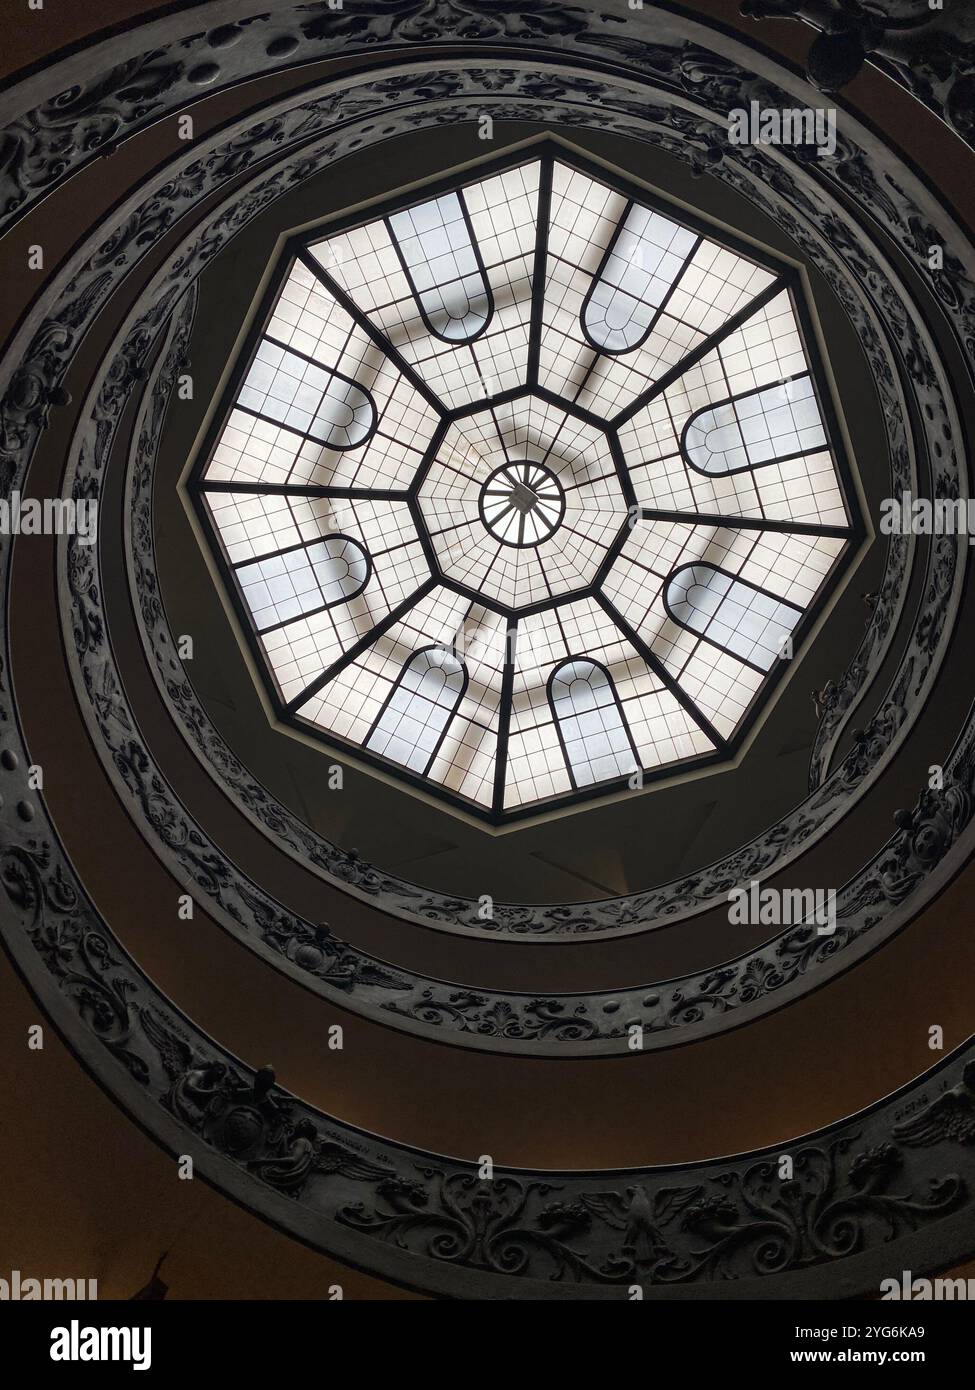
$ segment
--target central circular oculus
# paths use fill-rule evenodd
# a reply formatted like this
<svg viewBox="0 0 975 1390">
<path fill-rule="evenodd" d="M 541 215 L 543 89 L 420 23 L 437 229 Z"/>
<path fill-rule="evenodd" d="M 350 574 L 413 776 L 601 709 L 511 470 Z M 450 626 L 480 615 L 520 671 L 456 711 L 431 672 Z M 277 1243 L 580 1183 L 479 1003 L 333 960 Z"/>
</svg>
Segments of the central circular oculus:
<svg viewBox="0 0 975 1390">
<path fill-rule="evenodd" d="M 536 546 L 548 539 L 559 527 L 565 514 L 566 502 L 564 490 L 553 472 L 541 463 L 524 460 L 507 462 L 491 473 L 481 490 L 478 504 L 482 521 L 491 535 L 504 544 L 519 547 Z"/>
</svg>

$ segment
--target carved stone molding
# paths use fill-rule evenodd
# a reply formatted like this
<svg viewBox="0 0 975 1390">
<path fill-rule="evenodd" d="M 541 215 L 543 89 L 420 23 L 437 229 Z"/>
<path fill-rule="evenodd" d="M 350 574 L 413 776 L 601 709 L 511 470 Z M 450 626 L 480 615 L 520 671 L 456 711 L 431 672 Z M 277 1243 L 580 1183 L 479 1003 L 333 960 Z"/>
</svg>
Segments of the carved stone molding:
<svg viewBox="0 0 975 1390">
<path fill-rule="evenodd" d="M 821 31 L 811 42 L 806 64 L 809 77 L 823 92 L 836 93 L 848 85 L 868 61 L 896 80 L 937 115 L 969 145 L 975 144 L 975 14 L 969 4 L 947 3 L 938 8 L 926 0 L 883 0 L 882 4 L 869 5 L 856 0 L 742 0 L 741 13 L 759 20 L 770 17 L 799 19 Z"/>
<path fill-rule="evenodd" d="M 272 1070 L 249 1070 L 175 1011 L 107 933 L 46 826 L 14 825 L 5 807 L 7 830 L 0 858 L 8 947 L 92 1072 L 168 1149 L 193 1156 L 196 1171 L 289 1233 L 368 1270 L 431 1292 L 478 1298 L 621 1297 L 638 1283 L 646 1296 L 728 1296 L 730 1280 L 737 1297 L 832 1297 L 874 1291 L 882 1278 L 907 1267 L 919 1273 L 967 1255 L 975 1238 L 975 1039 L 919 1080 L 864 1113 L 782 1147 L 730 1159 L 671 1167 L 582 1173 L 509 1170 L 496 1165 L 492 1181 L 480 1180 L 474 1165 L 391 1144 L 318 1112 L 276 1086 Z M 1 763 L 6 791 L 23 778 L 8 730 Z M 792 1177 L 780 1178 L 782 1155 L 792 1158 Z"/>
</svg>

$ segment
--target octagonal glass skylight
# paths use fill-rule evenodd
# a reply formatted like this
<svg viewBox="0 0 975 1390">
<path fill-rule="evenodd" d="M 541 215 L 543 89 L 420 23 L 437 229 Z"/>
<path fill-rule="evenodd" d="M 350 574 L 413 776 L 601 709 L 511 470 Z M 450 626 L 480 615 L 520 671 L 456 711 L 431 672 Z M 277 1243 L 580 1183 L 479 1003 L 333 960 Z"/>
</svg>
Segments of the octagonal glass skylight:
<svg viewBox="0 0 975 1390">
<path fill-rule="evenodd" d="M 841 441 L 796 269 L 565 149 L 546 142 L 288 243 L 194 471 L 194 497 L 278 718 L 496 824 L 730 757 L 808 631 L 860 532 Z"/>
</svg>

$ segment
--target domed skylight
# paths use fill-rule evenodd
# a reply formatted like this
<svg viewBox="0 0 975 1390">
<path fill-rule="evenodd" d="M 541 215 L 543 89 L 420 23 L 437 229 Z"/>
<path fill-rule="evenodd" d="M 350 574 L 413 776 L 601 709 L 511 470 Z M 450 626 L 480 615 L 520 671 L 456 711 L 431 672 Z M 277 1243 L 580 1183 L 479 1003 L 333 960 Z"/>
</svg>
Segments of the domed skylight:
<svg viewBox="0 0 975 1390">
<path fill-rule="evenodd" d="M 860 532 L 842 449 L 795 268 L 555 145 L 545 143 L 289 244 L 194 474 L 194 496 L 279 718 L 496 824 L 732 756 L 768 692 L 793 658 Z"/>
</svg>

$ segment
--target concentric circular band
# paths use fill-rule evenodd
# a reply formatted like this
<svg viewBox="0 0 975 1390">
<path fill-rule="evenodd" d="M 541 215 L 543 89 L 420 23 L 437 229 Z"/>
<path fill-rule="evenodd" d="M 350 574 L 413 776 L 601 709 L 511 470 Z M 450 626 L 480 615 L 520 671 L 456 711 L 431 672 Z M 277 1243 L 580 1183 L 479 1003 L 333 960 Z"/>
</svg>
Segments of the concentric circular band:
<svg viewBox="0 0 975 1390">
<path fill-rule="evenodd" d="M 493 537 L 504 544 L 520 548 L 537 545 L 557 532 L 565 513 L 565 494 L 556 477 L 544 464 L 520 460 L 502 465 L 491 474 L 482 487 L 479 497 L 479 512 L 485 527 Z"/>
</svg>

